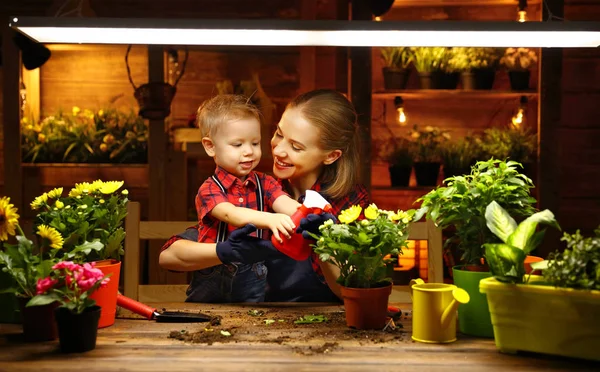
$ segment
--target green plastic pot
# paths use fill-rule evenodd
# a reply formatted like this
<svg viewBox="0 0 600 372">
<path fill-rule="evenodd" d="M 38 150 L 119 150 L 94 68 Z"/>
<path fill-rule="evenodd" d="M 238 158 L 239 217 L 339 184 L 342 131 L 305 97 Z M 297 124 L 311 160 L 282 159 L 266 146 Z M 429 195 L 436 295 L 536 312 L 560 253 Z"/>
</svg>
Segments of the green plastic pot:
<svg viewBox="0 0 600 372">
<path fill-rule="evenodd" d="M 486 295 L 480 292 L 479 287 L 480 280 L 491 277 L 490 271 L 485 272 L 464 270 L 464 266 L 453 266 L 453 272 L 454 284 L 458 287 L 464 289 L 469 294 L 470 298 L 469 303 L 460 305 L 458 311 L 459 331 L 464 334 L 481 337 L 494 337 L 493 327 L 491 322 L 491 318 Z"/>
</svg>

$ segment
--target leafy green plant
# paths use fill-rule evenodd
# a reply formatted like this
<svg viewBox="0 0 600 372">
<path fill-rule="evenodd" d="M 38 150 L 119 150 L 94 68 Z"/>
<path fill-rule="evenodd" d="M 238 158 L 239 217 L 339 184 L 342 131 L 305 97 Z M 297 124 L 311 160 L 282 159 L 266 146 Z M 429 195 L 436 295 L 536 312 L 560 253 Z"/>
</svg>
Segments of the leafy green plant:
<svg viewBox="0 0 600 372">
<path fill-rule="evenodd" d="M 414 217 L 416 221 L 425 216 L 441 228 L 455 227 L 456 233 L 444 243 L 446 247 L 453 243 L 457 243 L 462 253 L 461 259 L 465 265 L 471 264 L 480 265 L 483 257 L 482 245 L 486 243 L 496 243 L 500 242 L 499 238 L 489 230 L 486 224 L 485 213 L 487 207 L 492 201 L 496 201 L 512 216 L 519 217 L 528 216 L 534 213 L 536 200 L 530 195 L 530 190 L 534 187 L 531 180 L 516 169 L 522 165 L 516 162 L 491 159 L 487 161 L 480 161 L 475 164 L 468 175 L 450 177 L 443 181 L 446 186 L 440 186 L 417 200 L 423 204 Z"/>
<path fill-rule="evenodd" d="M 494 127 L 485 130 L 482 138 L 481 147 L 483 153 L 485 157 L 491 157 L 499 159 L 508 159 L 513 160 L 522 164 L 532 162 L 535 156 L 537 149 L 537 135 L 526 128 L 500 128 Z"/>
<path fill-rule="evenodd" d="M 484 243 L 485 257 L 493 276 L 500 281 L 510 283 L 522 283 L 525 273 L 525 268 L 524 264 L 526 256 L 540 244 L 545 234 L 545 230 L 536 232 L 537 225 L 541 223 L 561 229 L 552 212 L 548 210 L 535 213 L 525 219 L 518 225 L 508 212 L 493 200 L 486 208 L 485 214 L 486 224 L 490 231 L 498 237 L 503 243 Z"/>
<path fill-rule="evenodd" d="M 364 210 L 364 219 L 360 220 L 363 211 L 361 206 L 355 205 L 341 212 L 338 218 L 340 223 L 335 224 L 330 220 L 320 227 L 321 236 L 313 235 L 317 241 L 313 246 L 321 261 L 327 261 L 339 267 L 341 272 L 337 282 L 345 287 L 358 288 L 373 288 L 392 283 L 389 275 L 395 256 L 402 254 L 402 248 L 406 246 L 408 225 L 412 219 L 415 210 L 393 212 L 379 209 L 374 203 Z"/>
<path fill-rule="evenodd" d="M 477 69 L 492 68 L 496 68 L 498 64 L 500 57 L 504 51 L 503 49 L 493 48 L 458 47 L 454 47 L 449 50 L 448 54 L 450 56 L 447 63 L 450 68 L 456 71 L 467 72 Z"/>
<path fill-rule="evenodd" d="M 525 48 L 507 48 L 504 55 L 500 60 L 500 64 L 506 67 L 507 70 L 512 71 L 525 71 L 530 69 L 537 61 L 537 55 L 535 51 L 531 49 Z"/>
<path fill-rule="evenodd" d="M 443 143 L 440 150 L 442 162 L 444 165 L 445 169 L 451 169 L 455 170 L 468 169 L 480 158 L 482 153 L 480 144 L 481 142 L 479 138 L 471 136 L 466 136 L 450 143 L 450 141 Z"/>
<path fill-rule="evenodd" d="M 382 141 L 375 141 L 376 159 L 385 161 L 391 165 L 395 165 L 409 167 L 413 165 L 414 142 L 408 140 L 402 137 L 391 137 Z"/>
<path fill-rule="evenodd" d="M 413 60 L 413 52 L 411 48 L 407 47 L 387 47 L 381 49 L 381 56 L 385 67 L 391 68 L 396 70 L 407 69 Z"/>
<path fill-rule="evenodd" d="M 444 61 L 446 57 L 447 48 L 441 47 L 419 47 L 411 49 L 414 57 L 414 65 L 416 69 L 419 73 L 429 73 L 433 71 L 441 69 Z"/>
<path fill-rule="evenodd" d="M 439 162 L 443 144 L 450 139 L 450 135 L 447 130 L 443 130 L 438 127 L 426 126 L 422 130 L 415 124 L 412 130 L 409 131 L 409 135 L 413 140 L 415 145 L 410 148 L 413 150 L 413 158 L 415 162 Z"/>
<path fill-rule="evenodd" d="M 546 282 L 551 285 L 558 287 L 562 287 L 591 290 L 600 290 L 600 227 L 594 230 L 594 236 L 590 237 L 583 237 L 578 229 L 574 234 L 564 233 L 561 240 L 567 243 L 567 248 L 562 252 L 558 251 L 550 254 L 547 261 L 540 262 L 532 264 L 532 268 L 539 269 L 543 269 L 543 275 Z"/>
</svg>

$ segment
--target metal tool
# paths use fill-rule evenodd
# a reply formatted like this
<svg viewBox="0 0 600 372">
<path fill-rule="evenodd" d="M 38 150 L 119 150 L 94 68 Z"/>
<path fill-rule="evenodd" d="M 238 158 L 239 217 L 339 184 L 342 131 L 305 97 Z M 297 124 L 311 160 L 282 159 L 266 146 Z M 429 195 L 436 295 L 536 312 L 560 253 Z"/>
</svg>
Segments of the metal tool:
<svg viewBox="0 0 600 372">
<path fill-rule="evenodd" d="M 155 320 L 158 322 L 179 323 L 196 322 L 210 322 L 213 317 L 202 313 L 183 312 L 175 311 L 159 311 L 155 308 L 149 306 L 120 294 L 117 294 L 117 305 L 145 317 L 150 320 Z"/>
</svg>

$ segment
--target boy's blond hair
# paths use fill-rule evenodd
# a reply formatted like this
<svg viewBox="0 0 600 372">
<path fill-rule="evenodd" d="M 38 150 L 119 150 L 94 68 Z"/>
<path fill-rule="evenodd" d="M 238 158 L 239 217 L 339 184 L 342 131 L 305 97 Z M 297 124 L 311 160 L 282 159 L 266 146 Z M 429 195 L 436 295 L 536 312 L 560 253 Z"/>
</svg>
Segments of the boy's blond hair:
<svg viewBox="0 0 600 372">
<path fill-rule="evenodd" d="M 251 103 L 250 99 L 242 95 L 230 94 L 221 94 L 204 101 L 200 106 L 197 111 L 196 119 L 198 127 L 201 129 L 202 137 L 210 137 L 214 136 L 218 129 L 224 122 L 249 118 L 254 118 L 260 122 L 260 111 L 255 105 Z"/>
</svg>

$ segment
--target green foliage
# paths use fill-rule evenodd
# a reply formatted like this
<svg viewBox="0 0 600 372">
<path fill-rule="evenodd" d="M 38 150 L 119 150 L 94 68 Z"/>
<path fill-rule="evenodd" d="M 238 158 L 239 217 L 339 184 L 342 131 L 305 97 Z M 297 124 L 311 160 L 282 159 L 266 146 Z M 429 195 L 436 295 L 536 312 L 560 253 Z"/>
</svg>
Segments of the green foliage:
<svg viewBox="0 0 600 372">
<path fill-rule="evenodd" d="M 393 212 L 379 209 L 372 203 L 364 212 L 365 219 L 359 220 L 363 209 L 359 206 L 354 206 L 341 212 L 339 216 L 340 223 L 334 224 L 330 221 L 320 227 L 321 236 L 313 235 L 317 241 L 313 246 L 321 261 L 328 261 L 340 268 L 340 276 L 337 282 L 346 287 L 359 288 L 371 288 L 389 284 L 392 280 L 389 276 L 394 260 L 393 256 L 402 254 L 402 248 L 406 246 L 406 242 L 408 235 L 408 225 L 412 219 L 415 210 Z"/>
<path fill-rule="evenodd" d="M 537 148 L 537 138 L 536 134 L 527 129 L 511 128 L 498 128 L 494 127 L 485 130 L 482 138 L 481 147 L 483 154 L 486 158 L 492 157 L 498 159 L 509 159 L 523 164 L 524 163 L 532 162 L 536 154 Z"/>
<path fill-rule="evenodd" d="M 414 141 L 414 146 L 410 147 L 414 151 L 413 158 L 415 162 L 439 162 L 443 144 L 451 138 L 447 130 L 443 130 L 437 127 L 427 126 L 422 130 L 415 124 L 413 128 L 409 133 L 409 135 Z"/>
<path fill-rule="evenodd" d="M 578 229 L 574 234 L 565 233 L 561 240 L 567 243 L 567 248 L 562 252 L 558 251 L 550 254 L 547 264 L 547 268 L 543 271 L 543 275 L 546 282 L 557 287 L 564 287 L 580 289 L 588 289 L 600 290 L 600 227 L 594 230 L 595 235 L 591 237 L 583 237 Z"/>
<path fill-rule="evenodd" d="M 382 160 L 387 162 L 391 165 L 396 165 L 409 167 L 413 165 L 414 143 L 402 137 L 396 137 L 380 141 L 375 141 L 376 159 Z"/>
<path fill-rule="evenodd" d="M 455 141 L 443 143 L 440 149 L 441 158 L 444 165 L 444 167 L 455 169 L 469 169 L 482 156 L 481 141 L 479 138 L 472 136 L 466 136 Z"/>
<path fill-rule="evenodd" d="M 537 225 L 541 223 L 561 229 L 551 211 L 547 210 L 535 213 L 524 220 L 518 225 L 508 212 L 493 200 L 486 208 L 485 217 L 487 226 L 503 243 L 484 243 L 485 257 L 493 276 L 500 281 L 511 283 L 522 283 L 525 272 L 524 262 L 527 255 L 541 243 L 545 230 L 536 232 Z"/>
<path fill-rule="evenodd" d="M 295 324 L 307 324 L 320 323 L 327 322 L 328 318 L 323 315 L 305 315 L 294 321 Z"/>
<path fill-rule="evenodd" d="M 72 113 L 67 113 L 60 111 L 36 123 L 25 117 L 21 123 L 23 159 L 32 163 L 63 162 L 86 163 L 145 163 L 147 159 L 147 148 L 148 128 L 146 123 L 137 115 L 133 111 L 126 113 L 109 108 L 95 112 L 87 109 L 83 110 L 73 106 Z"/>
<path fill-rule="evenodd" d="M 449 58 L 447 63 L 449 68 L 455 71 L 467 72 L 475 69 L 496 68 L 500 58 L 505 50 L 497 48 L 455 47 L 448 50 Z"/>
<path fill-rule="evenodd" d="M 520 173 L 516 168 L 522 165 L 513 161 L 504 161 L 492 159 L 486 161 L 479 161 L 472 167 L 471 174 L 447 178 L 444 182 L 446 186 L 440 186 L 418 199 L 422 204 L 414 219 L 419 220 L 423 215 L 435 222 L 438 227 L 445 228 L 453 226 L 457 229 L 454 236 L 446 241 L 446 246 L 453 242 L 457 242 L 462 254 L 461 260 L 466 264 L 479 264 L 483 255 L 482 245 L 486 243 L 497 243 L 501 242 L 497 236 L 491 232 L 486 225 L 485 213 L 487 206 L 494 200 L 512 216 L 528 216 L 534 213 L 536 200 L 530 194 L 530 190 L 534 187 L 531 179 Z"/>
<path fill-rule="evenodd" d="M 504 55 L 500 60 L 500 64 L 504 66 L 511 71 L 525 71 L 531 69 L 537 61 L 537 55 L 535 51 L 531 49 L 525 48 L 507 48 Z"/>
<path fill-rule="evenodd" d="M 417 71 L 421 73 L 426 73 L 442 69 L 444 62 L 447 57 L 446 55 L 448 48 L 440 47 L 418 47 L 416 48 L 411 48 L 414 57 L 414 65 Z"/>
<path fill-rule="evenodd" d="M 384 63 L 384 66 L 393 69 L 407 69 L 412 61 L 414 57 L 412 49 L 407 47 L 387 47 L 381 49 L 381 56 Z"/>
</svg>

